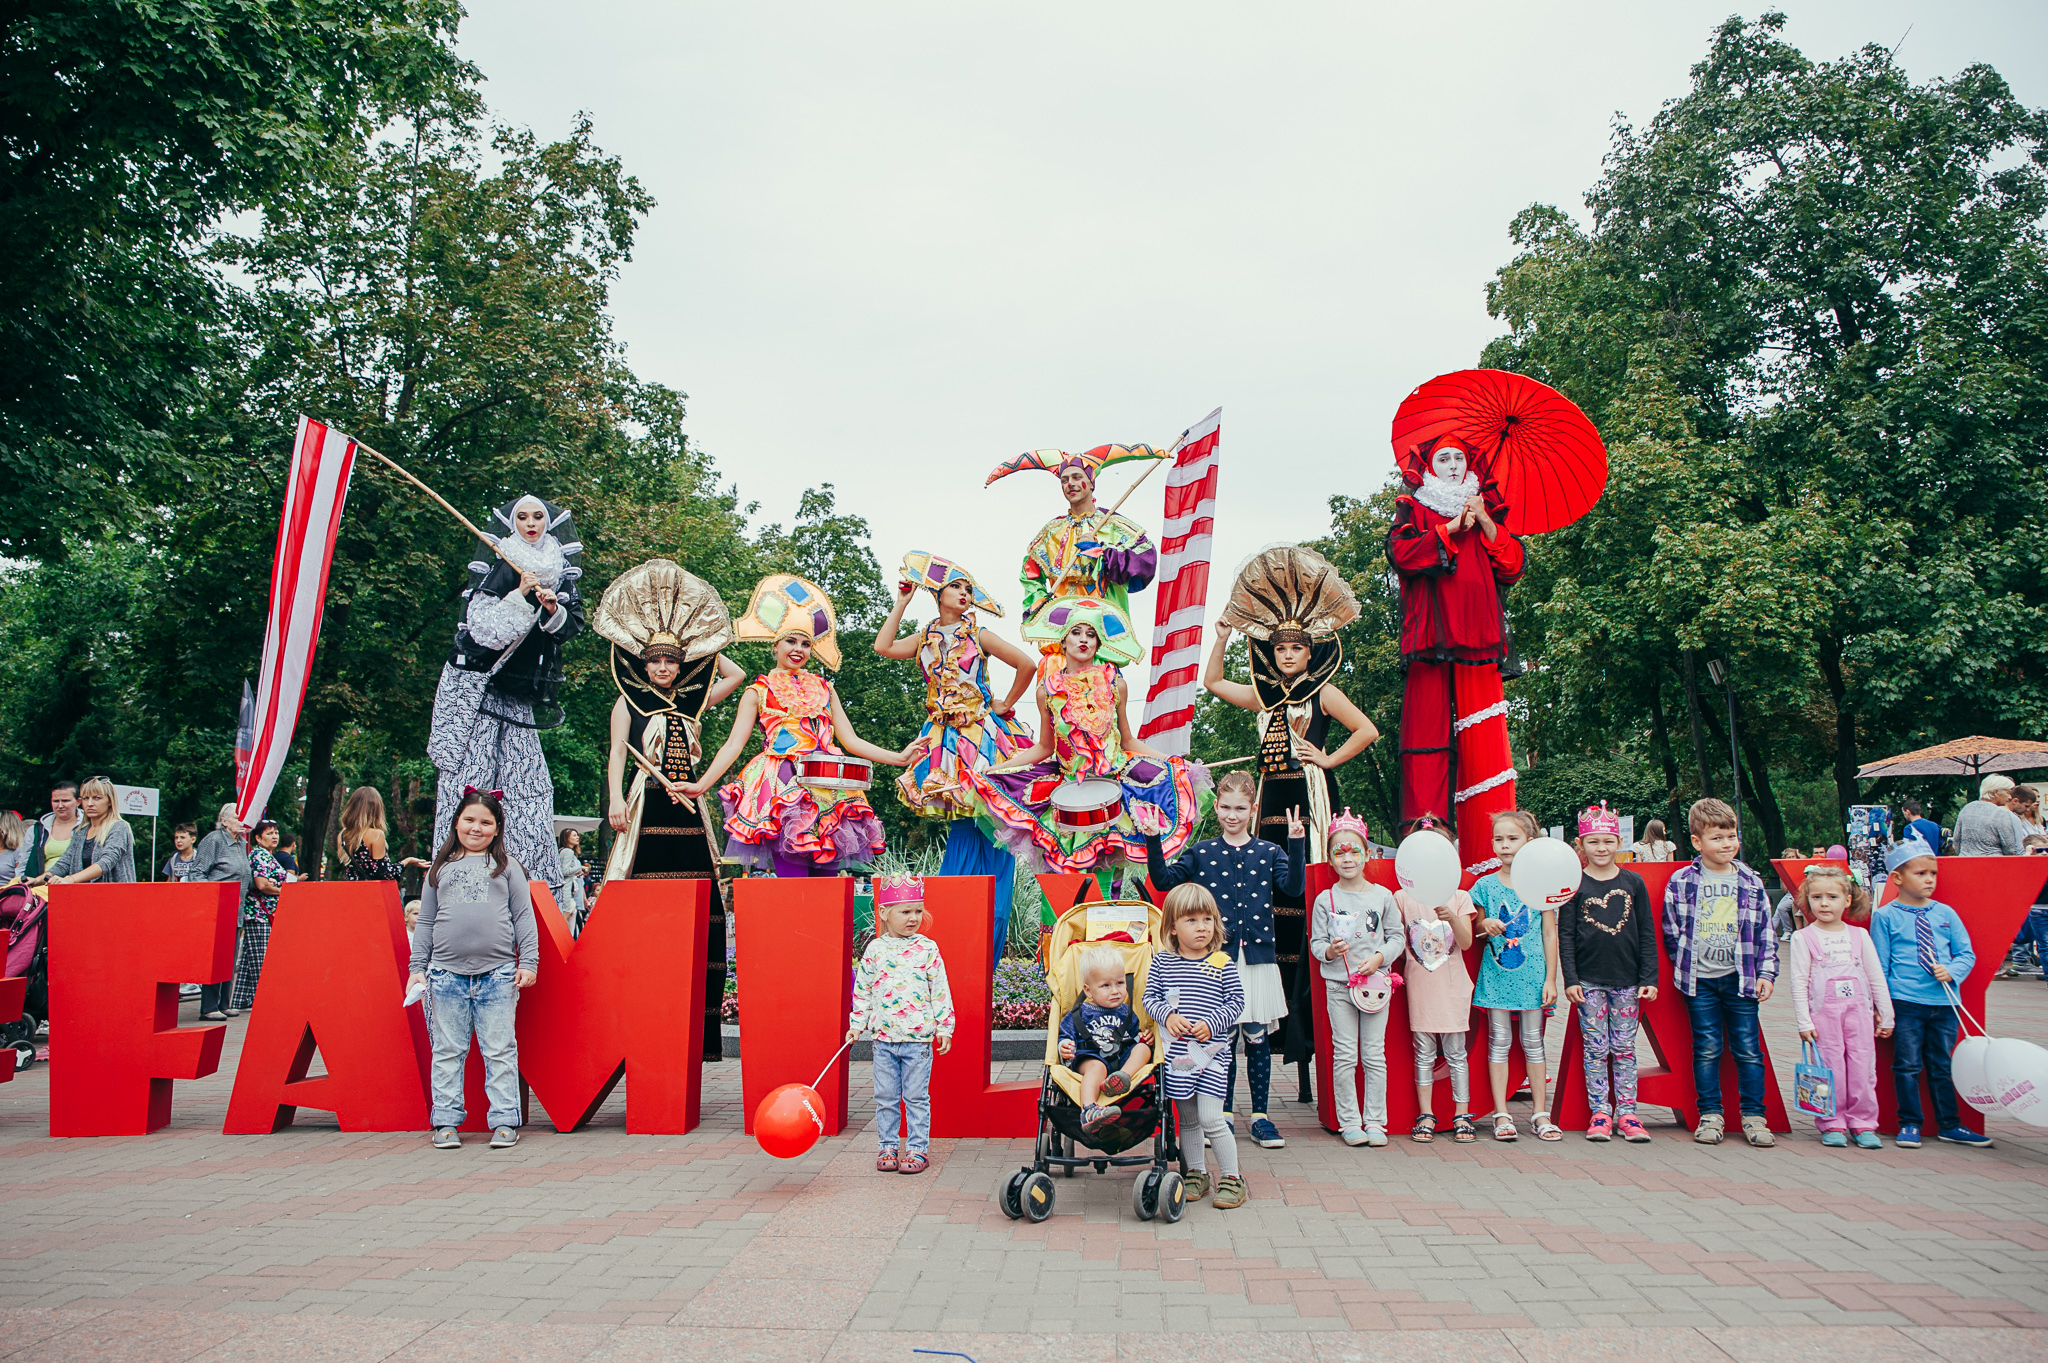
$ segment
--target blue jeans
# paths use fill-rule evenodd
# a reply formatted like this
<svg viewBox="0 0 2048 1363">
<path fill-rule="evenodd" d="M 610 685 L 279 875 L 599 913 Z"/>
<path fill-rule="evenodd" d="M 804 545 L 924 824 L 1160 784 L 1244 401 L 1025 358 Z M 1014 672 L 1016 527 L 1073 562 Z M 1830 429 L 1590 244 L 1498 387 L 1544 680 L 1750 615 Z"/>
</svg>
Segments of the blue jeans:
<svg viewBox="0 0 2048 1363">
<path fill-rule="evenodd" d="M 1741 975 L 1738 971 L 1724 976 L 1695 979 L 1696 993 L 1686 1000 L 1693 1036 L 1693 1062 L 1699 1109 L 1702 1114 L 1724 1112 L 1719 1065 L 1724 1050 L 1732 1051 L 1736 1066 L 1740 1111 L 1743 1116 L 1763 1116 L 1765 1077 L 1756 999 L 1740 994 Z"/>
<path fill-rule="evenodd" d="M 2032 942 L 2036 950 L 2036 964 L 2044 969 L 2044 978 L 2048 978 L 2048 906 L 2036 905 L 2029 909 L 2028 917 L 2023 922 L 2014 945 L 2016 949 L 2021 943 Z"/>
<path fill-rule="evenodd" d="M 1896 1028 L 1893 1039 L 1893 1068 L 1900 1124 L 1919 1126 L 1924 1122 L 1919 1079 L 1924 1066 L 1940 1130 L 1959 1125 L 1958 1100 L 1951 1076 L 1951 1053 L 1958 1042 L 1958 1021 L 1952 1008 L 1945 1003 L 1932 1005 L 1894 999 Z"/>
<path fill-rule="evenodd" d="M 442 969 L 429 969 L 425 1011 L 432 1047 L 431 1082 L 431 1123 L 434 1127 L 459 1126 L 465 1121 L 464 1071 L 473 1035 L 483 1058 L 491 1127 L 517 1127 L 522 1124 L 516 1050 L 515 1017 L 518 992 L 514 984 L 515 966 L 509 965 L 481 974 L 465 975 Z"/>
<path fill-rule="evenodd" d="M 900 1139 L 904 1153 L 922 1155 L 928 1151 L 930 1135 L 929 1081 L 933 1062 L 933 1045 L 929 1042 L 895 1043 L 877 1040 L 873 1045 L 873 1075 L 879 1148 L 884 1151 L 897 1149 L 904 1121 L 898 1110 L 907 1109 L 907 1127 Z"/>
</svg>

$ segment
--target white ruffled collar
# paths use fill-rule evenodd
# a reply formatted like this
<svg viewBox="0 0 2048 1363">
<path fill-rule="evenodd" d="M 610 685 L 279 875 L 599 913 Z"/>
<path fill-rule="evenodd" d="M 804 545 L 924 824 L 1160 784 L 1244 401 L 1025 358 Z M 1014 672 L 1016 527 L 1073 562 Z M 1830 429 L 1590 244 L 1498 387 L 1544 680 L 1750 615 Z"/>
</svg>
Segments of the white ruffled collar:
<svg viewBox="0 0 2048 1363">
<path fill-rule="evenodd" d="M 515 533 L 498 538 L 497 544 L 501 552 L 521 569 L 532 573 L 540 584 L 550 590 L 558 589 L 567 564 L 565 553 L 558 539 L 551 533 L 543 535 L 538 543 L 530 543 Z"/>
<path fill-rule="evenodd" d="M 1471 497 L 1479 495 L 1480 488 L 1476 475 L 1469 470 L 1461 483 L 1453 483 L 1432 473 L 1425 474 L 1421 483 L 1411 494 L 1415 499 L 1440 515 L 1449 518 L 1456 516 Z"/>
</svg>

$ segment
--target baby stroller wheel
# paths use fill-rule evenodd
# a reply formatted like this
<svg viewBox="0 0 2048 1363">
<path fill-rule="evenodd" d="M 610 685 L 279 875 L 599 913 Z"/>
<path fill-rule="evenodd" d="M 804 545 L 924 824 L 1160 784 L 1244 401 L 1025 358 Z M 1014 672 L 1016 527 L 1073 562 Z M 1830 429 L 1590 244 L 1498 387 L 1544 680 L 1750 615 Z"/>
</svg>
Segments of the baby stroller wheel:
<svg viewBox="0 0 2048 1363">
<path fill-rule="evenodd" d="M 30 1068 L 35 1063 L 37 1050 L 33 1039 L 13 1041 L 11 1048 L 15 1054 L 15 1067 L 17 1072 Z"/>
<path fill-rule="evenodd" d="M 1042 1222 L 1050 1216 L 1054 1208 L 1055 1186 L 1050 1176 L 1042 1171 L 1034 1171 L 1025 1178 L 1021 1190 L 1021 1199 L 1024 1215 L 1033 1223 Z"/>
<path fill-rule="evenodd" d="M 1000 1204 L 1006 1217 L 1013 1220 L 1020 1219 L 1024 1216 L 1023 1199 L 1023 1188 L 1031 1173 L 1029 1169 L 1020 1169 L 1009 1177 L 1001 1191 Z"/>
<path fill-rule="evenodd" d="M 1156 1218 L 1171 1223 L 1179 1221 L 1185 1209 L 1184 1184 L 1178 1172 L 1148 1169 L 1139 1176 L 1133 1188 L 1133 1209 L 1139 1219 L 1148 1221 Z"/>
</svg>

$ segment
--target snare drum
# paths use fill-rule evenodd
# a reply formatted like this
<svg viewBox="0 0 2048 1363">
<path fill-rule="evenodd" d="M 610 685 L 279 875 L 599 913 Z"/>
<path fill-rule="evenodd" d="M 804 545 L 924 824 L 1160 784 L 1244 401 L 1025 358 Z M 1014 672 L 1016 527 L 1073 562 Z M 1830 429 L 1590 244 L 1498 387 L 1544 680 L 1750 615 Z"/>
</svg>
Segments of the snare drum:
<svg viewBox="0 0 2048 1363">
<path fill-rule="evenodd" d="M 869 760 L 852 755 L 817 753 L 797 759 L 796 782 L 814 788 L 841 790 L 866 790 L 870 788 L 873 764 Z"/>
<path fill-rule="evenodd" d="M 1089 779 L 1065 782 L 1053 791 L 1051 798 L 1055 826 L 1065 833 L 1088 833 L 1097 831 L 1114 822 L 1121 816 L 1123 807 L 1122 788 L 1117 782 L 1103 779 Z"/>
</svg>

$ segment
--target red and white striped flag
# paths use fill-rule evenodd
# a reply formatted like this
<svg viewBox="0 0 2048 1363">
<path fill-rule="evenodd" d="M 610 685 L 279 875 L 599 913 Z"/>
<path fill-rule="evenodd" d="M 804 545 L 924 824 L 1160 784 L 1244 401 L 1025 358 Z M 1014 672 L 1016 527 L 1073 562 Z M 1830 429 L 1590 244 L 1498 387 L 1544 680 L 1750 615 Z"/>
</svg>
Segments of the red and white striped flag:
<svg viewBox="0 0 2048 1363">
<path fill-rule="evenodd" d="M 1139 738 L 1160 752 L 1184 756 L 1190 752 L 1210 566 L 1220 433 L 1220 407 L 1182 434 L 1170 453 L 1174 460 L 1165 489 L 1164 522 L 1159 540 L 1160 570 L 1155 589 L 1155 622 L 1150 678 Z"/>
<path fill-rule="evenodd" d="M 301 416 L 282 510 L 272 577 L 265 643 L 255 699 L 255 729 L 251 755 L 237 792 L 237 815 L 246 826 L 260 817 L 288 753 L 306 690 L 321 622 L 330 566 L 357 446 L 351 438 L 316 421 Z"/>
</svg>

